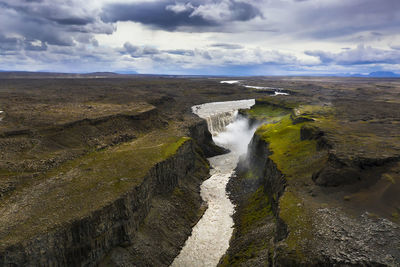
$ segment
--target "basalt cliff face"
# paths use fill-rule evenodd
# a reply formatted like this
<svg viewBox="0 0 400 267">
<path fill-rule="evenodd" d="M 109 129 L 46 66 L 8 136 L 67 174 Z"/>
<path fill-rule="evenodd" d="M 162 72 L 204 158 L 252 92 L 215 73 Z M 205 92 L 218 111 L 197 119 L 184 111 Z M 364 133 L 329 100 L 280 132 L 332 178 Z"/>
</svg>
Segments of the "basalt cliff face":
<svg viewBox="0 0 400 267">
<path fill-rule="evenodd" d="M 396 164 L 396 152 L 392 155 L 385 155 L 386 160 L 379 160 L 379 155 L 375 155 L 375 160 L 367 159 L 361 156 L 352 158 L 349 164 L 334 164 L 345 154 L 338 154 L 338 142 L 334 135 L 325 129 L 323 124 L 317 124 L 309 118 L 312 113 L 295 110 L 285 117 L 263 126 L 257 130 L 248 148 L 247 157 L 242 157 L 237 169 L 237 176 L 232 178 L 228 186 L 228 190 L 237 207 L 234 217 L 235 229 L 228 252 L 220 261 L 221 266 L 397 266 L 400 262 L 400 253 L 398 247 L 400 240 L 400 227 L 395 221 L 367 211 L 372 207 L 355 207 L 352 197 L 345 195 L 359 191 L 363 193 L 384 182 L 379 179 L 383 172 L 393 169 Z M 342 202 L 338 205 L 333 198 L 343 197 Z M 328 176 L 328 171 L 333 165 L 335 172 Z M 253 111 L 261 108 L 256 104 Z M 368 187 L 364 187 L 366 182 L 369 181 Z M 386 188 L 393 185 L 390 181 Z M 322 178 L 327 182 L 321 184 Z M 373 175 L 375 183 L 371 181 Z"/>
<path fill-rule="evenodd" d="M 4 243 L 0 247 L 0 266 L 94 266 L 99 264 L 105 266 L 147 266 L 151 265 L 168 266 L 176 256 L 191 230 L 206 208 L 203 204 L 200 194 L 200 185 L 209 175 L 209 166 L 204 154 L 216 155 L 224 151 L 214 145 L 205 121 L 198 119 L 189 128 L 188 133 L 193 138 L 188 138 L 178 145 L 175 152 L 152 167 L 145 176 L 140 184 L 129 189 L 123 194 L 101 208 L 97 209 L 82 217 L 61 224 L 48 231 L 9 245 Z M 79 124 L 88 125 L 94 124 L 88 121 Z M 78 127 L 76 123 L 70 127 Z M 99 123 L 108 123 L 104 121 Z"/>
<path fill-rule="evenodd" d="M 0 251 L 0 266 L 74 266 L 78 265 L 95 266 L 112 248 L 123 247 L 125 251 L 136 244 L 144 230 L 142 225 L 149 225 L 154 213 L 160 212 L 162 206 L 167 209 L 157 215 L 166 216 L 164 224 L 168 224 L 169 219 L 178 220 L 177 224 L 169 225 L 176 229 L 169 228 L 161 222 L 154 227 L 160 231 L 164 231 L 164 235 L 160 236 L 158 240 L 149 240 L 148 247 L 143 248 L 146 253 L 129 254 L 130 259 L 135 259 L 135 266 L 145 265 L 152 261 L 156 262 L 161 265 L 168 265 L 178 251 L 179 244 L 183 242 L 190 231 L 190 227 L 201 215 L 199 211 L 202 202 L 198 194 L 198 187 L 202 180 L 207 177 L 208 167 L 203 157 L 196 148 L 195 142 L 190 140 L 182 144 L 176 154 L 153 167 L 140 185 L 134 188 L 118 199 L 101 209 L 94 212 L 88 216 L 62 226 L 58 229 L 9 247 L 2 247 Z M 175 247 L 167 247 L 161 245 L 162 238 L 177 241 Z M 115 254 L 105 261 L 118 262 L 127 259 L 122 256 L 114 260 Z M 182 210 L 173 205 L 186 205 Z M 164 199 L 170 203 L 159 203 Z M 159 241 L 158 245 L 150 241 Z"/>
</svg>

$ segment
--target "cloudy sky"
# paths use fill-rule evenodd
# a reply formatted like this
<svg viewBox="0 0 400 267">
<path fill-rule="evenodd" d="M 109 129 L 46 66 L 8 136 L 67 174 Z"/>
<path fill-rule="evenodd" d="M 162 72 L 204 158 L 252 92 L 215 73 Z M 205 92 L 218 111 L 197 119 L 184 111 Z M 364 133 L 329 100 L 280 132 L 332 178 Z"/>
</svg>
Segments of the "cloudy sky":
<svg viewBox="0 0 400 267">
<path fill-rule="evenodd" d="M 0 70 L 54 71 L 61 72 L 84 72 L 103 71 L 178 74 L 277 75 L 343 73 L 368 73 L 374 71 L 391 71 L 400 73 L 400 0 L 185 0 L 84 0 L 0 0 Z"/>
</svg>

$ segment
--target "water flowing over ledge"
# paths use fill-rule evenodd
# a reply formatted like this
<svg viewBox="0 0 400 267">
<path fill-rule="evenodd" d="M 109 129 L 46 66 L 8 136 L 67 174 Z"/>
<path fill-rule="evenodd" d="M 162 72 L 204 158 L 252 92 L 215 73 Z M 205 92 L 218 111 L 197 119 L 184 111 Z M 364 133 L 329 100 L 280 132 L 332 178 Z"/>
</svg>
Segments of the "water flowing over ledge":
<svg viewBox="0 0 400 267">
<path fill-rule="evenodd" d="M 226 186 L 230 178 L 233 174 L 238 161 L 239 156 L 247 151 L 247 146 L 251 139 L 255 131 L 255 127 L 250 128 L 248 120 L 238 114 L 238 109 L 249 108 L 256 102 L 254 100 L 246 100 L 209 103 L 192 107 L 194 113 L 207 120 L 209 129 L 213 132 L 213 139 L 216 144 L 224 147 L 232 151 L 226 154 L 210 158 L 209 160 L 213 168 L 210 173 L 212 176 L 201 185 L 201 195 L 203 199 L 207 204 L 208 208 L 202 218 L 192 230 L 192 234 L 186 242 L 180 253 L 171 266 L 175 267 L 188 266 L 216 266 L 223 255 L 229 247 L 229 242 L 233 229 L 233 224 L 232 215 L 234 211 L 234 206 L 231 202 L 226 193 Z"/>
<path fill-rule="evenodd" d="M 223 131 L 228 124 L 232 123 L 235 118 L 237 117 L 238 109 L 247 109 L 254 105 L 256 100 L 251 99 L 249 100 L 228 101 L 224 102 L 215 102 L 198 105 L 192 107 L 192 111 L 200 117 L 206 119 L 209 131 L 214 136 Z"/>
</svg>

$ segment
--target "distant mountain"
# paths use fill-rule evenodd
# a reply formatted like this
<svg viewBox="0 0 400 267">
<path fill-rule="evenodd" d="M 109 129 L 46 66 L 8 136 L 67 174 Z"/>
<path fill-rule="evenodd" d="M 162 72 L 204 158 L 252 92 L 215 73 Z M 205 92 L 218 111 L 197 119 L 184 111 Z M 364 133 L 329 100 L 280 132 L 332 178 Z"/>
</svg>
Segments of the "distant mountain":
<svg viewBox="0 0 400 267">
<path fill-rule="evenodd" d="M 392 73 L 394 72 L 384 71 L 375 71 L 377 72 L 372 72 L 367 76 L 370 77 L 384 77 L 388 78 L 393 77 L 400 77 L 400 74 Z"/>
</svg>

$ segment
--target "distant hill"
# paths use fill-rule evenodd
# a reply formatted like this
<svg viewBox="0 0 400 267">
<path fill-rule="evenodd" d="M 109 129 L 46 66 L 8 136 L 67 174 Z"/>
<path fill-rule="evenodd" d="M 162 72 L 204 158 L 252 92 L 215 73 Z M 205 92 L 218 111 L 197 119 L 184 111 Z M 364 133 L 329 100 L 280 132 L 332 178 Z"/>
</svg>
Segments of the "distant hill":
<svg viewBox="0 0 400 267">
<path fill-rule="evenodd" d="M 372 72 L 368 74 L 340 74 L 336 76 L 349 77 L 357 77 L 382 78 L 400 78 L 400 74 L 397 74 L 393 72 L 387 71 L 375 71 L 377 72 Z"/>
</svg>

